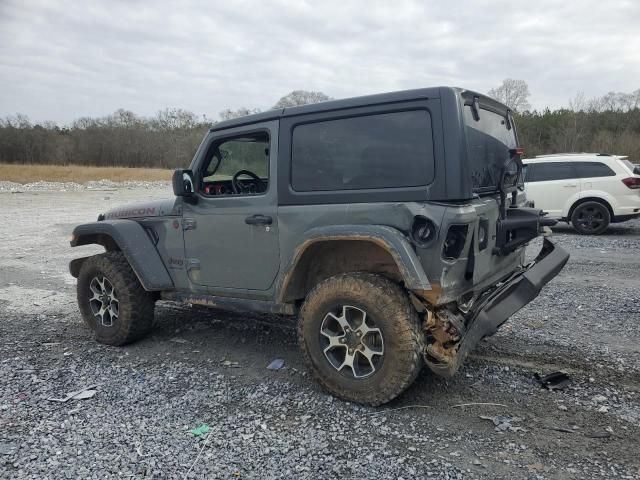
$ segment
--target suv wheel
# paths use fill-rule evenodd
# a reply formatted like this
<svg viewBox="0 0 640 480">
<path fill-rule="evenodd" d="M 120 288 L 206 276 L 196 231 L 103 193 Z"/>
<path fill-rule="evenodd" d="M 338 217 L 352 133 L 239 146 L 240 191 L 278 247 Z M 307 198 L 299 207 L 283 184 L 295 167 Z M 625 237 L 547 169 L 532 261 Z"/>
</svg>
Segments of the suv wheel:
<svg viewBox="0 0 640 480">
<path fill-rule="evenodd" d="M 371 274 L 346 274 L 329 278 L 320 283 L 309 293 L 301 310 L 298 329 L 299 341 L 307 364 L 318 382 L 331 393 L 346 400 L 374 406 L 388 402 L 400 394 L 414 381 L 422 366 L 423 337 L 417 314 L 404 290 L 384 277 Z"/>
<path fill-rule="evenodd" d="M 571 218 L 572 225 L 580 234 L 591 235 L 597 235 L 603 233 L 609 225 L 611 219 L 609 210 L 604 204 L 594 201 L 588 201 L 577 206 L 573 212 Z"/>
<path fill-rule="evenodd" d="M 155 302 L 151 293 L 144 290 L 127 261 L 121 252 L 109 252 L 90 257 L 83 263 L 78 276 L 77 297 L 79 308 L 86 324 L 94 331 L 96 340 L 101 343 L 118 346 L 130 343 L 143 337 L 150 331 L 153 323 L 154 309 Z"/>
</svg>

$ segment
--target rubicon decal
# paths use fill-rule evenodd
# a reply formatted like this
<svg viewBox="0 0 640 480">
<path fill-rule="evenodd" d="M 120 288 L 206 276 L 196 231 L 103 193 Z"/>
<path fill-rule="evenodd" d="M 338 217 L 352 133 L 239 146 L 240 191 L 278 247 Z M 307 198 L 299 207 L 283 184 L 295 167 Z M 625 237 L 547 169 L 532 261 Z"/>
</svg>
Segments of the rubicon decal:
<svg viewBox="0 0 640 480">
<path fill-rule="evenodd" d="M 126 210 L 115 211 L 106 213 L 105 217 L 106 219 L 117 218 L 140 217 L 141 216 L 150 216 L 155 215 L 156 209 L 155 207 L 146 208 L 137 208 Z"/>
</svg>

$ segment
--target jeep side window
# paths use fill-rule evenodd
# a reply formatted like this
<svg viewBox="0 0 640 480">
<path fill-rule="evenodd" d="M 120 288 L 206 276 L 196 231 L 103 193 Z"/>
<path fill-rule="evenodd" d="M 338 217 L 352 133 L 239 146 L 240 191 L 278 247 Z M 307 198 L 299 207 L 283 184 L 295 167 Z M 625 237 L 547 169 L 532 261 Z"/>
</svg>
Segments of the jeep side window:
<svg viewBox="0 0 640 480">
<path fill-rule="evenodd" d="M 268 189 L 269 177 L 269 135 L 265 132 L 255 132 L 214 142 L 209 148 L 201 173 L 201 192 L 207 195 L 243 195 L 264 193 Z"/>
<path fill-rule="evenodd" d="M 373 189 L 423 186 L 430 184 L 434 178 L 434 157 L 430 113 L 426 110 L 413 110 L 337 119 L 298 125 L 292 131 L 292 147 L 291 180 L 293 189 L 298 192 Z"/>
<path fill-rule="evenodd" d="M 552 163 L 539 163 L 529 166 L 533 167 L 530 171 L 528 182 L 536 182 L 545 181 L 562 180 L 576 178 L 576 174 L 571 163 L 565 162 L 554 162 Z"/>
</svg>

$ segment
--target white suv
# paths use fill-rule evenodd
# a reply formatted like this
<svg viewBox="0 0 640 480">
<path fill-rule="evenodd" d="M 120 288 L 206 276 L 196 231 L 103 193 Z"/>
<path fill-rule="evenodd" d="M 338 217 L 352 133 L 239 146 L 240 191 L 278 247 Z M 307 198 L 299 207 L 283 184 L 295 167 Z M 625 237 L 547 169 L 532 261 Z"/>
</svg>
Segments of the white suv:
<svg viewBox="0 0 640 480">
<path fill-rule="evenodd" d="M 538 156 L 531 159 L 523 159 L 525 188 L 527 199 L 535 203 L 535 207 L 549 212 L 549 217 L 571 222 L 575 229 L 582 234 L 599 234 L 605 231 L 610 223 L 625 221 L 634 218 L 640 217 L 640 175 L 634 174 L 634 165 L 624 157 L 605 154 L 570 153 Z"/>
</svg>

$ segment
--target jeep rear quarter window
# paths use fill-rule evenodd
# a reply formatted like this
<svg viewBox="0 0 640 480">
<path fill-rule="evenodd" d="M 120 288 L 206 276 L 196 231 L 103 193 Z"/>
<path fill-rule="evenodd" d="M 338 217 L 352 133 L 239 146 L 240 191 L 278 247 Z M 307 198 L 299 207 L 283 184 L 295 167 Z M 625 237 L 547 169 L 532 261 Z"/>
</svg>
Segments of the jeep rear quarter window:
<svg viewBox="0 0 640 480">
<path fill-rule="evenodd" d="M 430 114 L 425 110 L 414 110 L 329 120 L 297 125 L 292 132 L 292 163 L 291 172 L 293 189 L 300 192 L 319 191 L 372 189 L 422 186 L 431 183 L 434 177 L 434 158 Z"/>
<path fill-rule="evenodd" d="M 511 156 L 509 150 L 517 147 L 515 129 L 507 117 L 485 109 L 479 108 L 478 117 L 474 118 L 472 106 L 466 105 L 464 111 L 465 130 L 467 141 L 467 154 L 471 171 L 473 190 L 477 193 L 494 193 L 498 185 L 502 169 L 505 163 Z"/>
</svg>

